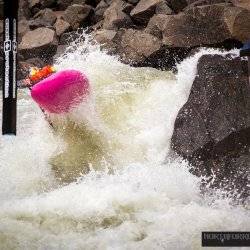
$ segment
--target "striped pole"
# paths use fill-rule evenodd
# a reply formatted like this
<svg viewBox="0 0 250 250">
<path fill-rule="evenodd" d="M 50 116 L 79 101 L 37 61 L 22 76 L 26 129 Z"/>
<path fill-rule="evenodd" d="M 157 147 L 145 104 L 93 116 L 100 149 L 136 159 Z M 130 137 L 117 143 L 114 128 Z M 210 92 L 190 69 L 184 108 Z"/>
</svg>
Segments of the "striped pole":
<svg viewBox="0 0 250 250">
<path fill-rule="evenodd" d="M 17 31 L 18 9 L 18 0 L 4 0 L 4 70 L 3 93 L 2 126 L 2 134 L 9 134 L 16 135 L 16 121 L 17 99 L 17 87 L 16 80 L 17 72 L 16 74 L 17 64 Z"/>
</svg>

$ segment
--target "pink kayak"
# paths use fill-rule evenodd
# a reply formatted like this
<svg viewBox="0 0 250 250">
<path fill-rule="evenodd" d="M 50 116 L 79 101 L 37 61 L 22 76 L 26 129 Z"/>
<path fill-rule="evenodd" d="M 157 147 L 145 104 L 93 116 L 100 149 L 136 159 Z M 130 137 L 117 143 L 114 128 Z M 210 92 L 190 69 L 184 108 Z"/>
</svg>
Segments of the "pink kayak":
<svg viewBox="0 0 250 250">
<path fill-rule="evenodd" d="M 44 79 L 32 87 L 31 94 L 32 98 L 36 101 L 41 108 L 50 113 L 57 113 L 57 114 L 69 112 L 73 107 L 75 107 L 87 97 L 89 93 L 89 82 L 86 76 L 82 72 L 75 70 L 65 70 L 55 73 Z"/>
</svg>

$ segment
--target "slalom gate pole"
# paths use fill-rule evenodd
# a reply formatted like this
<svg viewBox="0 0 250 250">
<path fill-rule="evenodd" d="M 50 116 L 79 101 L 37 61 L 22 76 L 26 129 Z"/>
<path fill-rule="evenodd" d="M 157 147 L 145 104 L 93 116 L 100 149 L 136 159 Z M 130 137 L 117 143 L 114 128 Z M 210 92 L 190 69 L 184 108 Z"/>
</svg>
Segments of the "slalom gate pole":
<svg viewBox="0 0 250 250">
<path fill-rule="evenodd" d="M 17 103 L 17 83 L 16 79 L 17 73 L 16 74 L 17 64 L 17 39 L 18 31 L 17 33 L 18 13 L 18 0 L 4 0 L 4 62 L 4 68 L 3 91 L 3 98 L 2 121 L 2 134 L 5 135 L 5 134 L 16 135 L 16 125 Z"/>
</svg>

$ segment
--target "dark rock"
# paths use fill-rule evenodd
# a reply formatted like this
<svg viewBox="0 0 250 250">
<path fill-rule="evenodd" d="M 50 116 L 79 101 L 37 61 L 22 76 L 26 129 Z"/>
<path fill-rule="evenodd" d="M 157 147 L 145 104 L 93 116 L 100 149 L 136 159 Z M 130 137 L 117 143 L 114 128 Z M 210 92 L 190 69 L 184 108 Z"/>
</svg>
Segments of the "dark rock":
<svg viewBox="0 0 250 250">
<path fill-rule="evenodd" d="M 187 5 L 187 0 L 167 0 L 167 2 L 170 8 L 176 13 L 177 13 L 183 10 Z"/>
<path fill-rule="evenodd" d="M 180 155 L 184 158 L 189 160 L 194 167 L 194 173 L 211 177 L 216 176 L 213 180 L 213 186 L 220 187 L 233 186 L 245 193 L 247 180 L 246 180 L 250 165 L 250 86 L 248 80 L 247 62 L 229 55 L 225 57 L 218 55 L 205 55 L 200 58 L 197 68 L 197 75 L 194 81 L 188 100 L 179 112 L 175 122 L 174 131 L 172 138 L 172 148 Z"/>
<path fill-rule="evenodd" d="M 219 43 L 231 37 L 227 26 L 223 18 L 225 6 L 217 5 L 212 5 L 210 6 L 201 6 L 193 8 L 187 12 L 181 13 L 177 15 L 170 15 L 165 17 L 166 21 L 164 23 L 166 24 L 162 33 L 163 35 L 163 43 L 169 46 L 176 47 L 190 47 L 202 45 L 206 45 Z"/>
<path fill-rule="evenodd" d="M 58 3 L 59 10 L 65 10 L 71 5 L 73 0 L 57 0 L 57 5 Z"/>
<path fill-rule="evenodd" d="M 75 30 L 82 26 L 89 16 L 91 12 L 92 8 L 91 6 L 87 5 L 79 5 L 75 4 L 73 5 L 68 7 L 62 17 L 65 21 L 69 23 L 74 30 Z"/>
<path fill-rule="evenodd" d="M 133 24 L 129 16 L 130 15 L 125 14 L 128 12 L 132 9 L 132 5 L 128 4 L 121 0 L 117 0 L 113 2 L 107 9 L 104 14 L 104 19 L 103 28 L 106 29 L 117 29 L 125 27 L 129 27 Z"/>
<path fill-rule="evenodd" d="M 42 8 L 48 8 L 55 7 L 56 3 L 56 0 L 41 0 L 41 4 Z"/>
<path fill-rule="evenodd" d="M 62 45 L 69 45 L 73 42 L 80 38 L 82 36 L 83 32 L 80 28 L 79 30 L 65 33 L 62 34 L 60 38 L 59 44 Z"/>
<path fill-rule="evenodd" d="M 145 30 L 147 32 L 161 39 L 163 38 L 163 32 L 166 28 L 169 21 L 172 17 L 173 16 L 169 17 L 167 15 L 159 14 L 158 15 L 154 15 L 150 20 Z"/>
<path fill-rule="evenodd" d="M 70 27 L 70 24 L 67 22 L 61 19 L 57 19 L 56 24 L 55 22 L 54 27 L 56 31 L 57 36 L 61 36 L 64 33 L 68 31 L 69 31 Z"/>
<path fill-rule="evenodd" d="M 35 7 L 40 5 L 41 3 L 41 1 L 39 0 L 30 0 L 28 1 L 29 3 L 29 8 L 31 9 Z"/>
<path fill-rule="evenodd" d="M 233 40 L 241 42 L 247 41 L 250 37 L 250 12 L 245 9 L 235 7 L 231 7 L 225 4 L 221 5 L 214 5 L 198 6 L 176 15 L 156 15 L 151 18 L 146 29 L 147 32 L 163 39 L 163 44 L 164 44 L 170 47 L 192 47 L 208 45 L 213 47 L 216 43 L 220 47 L 229 40 Z"/>
<path fill-rule="evenodd" d="M 53 59 L 54 62 L 60 57 L 64 54 L 68 46 L 66 45 L 58 45 L 56 53 Z"/>
<path fill-rule="evenodd" d="M 133 4 L 134 5 L 138 3 L 140 1 L 138 0 L 127 0 L 127 2 Z"/>
<path fill-rule="evenodd" d="M 4 10 L 4 5 L 3 1 L 0 1 L 0 19 L 3 19 L 4 17 L 4 13 L 3 8 Z"/>
<path fill-rule="evenodd" d="M 105 12 L 109 6 L 109 4 L 104 0 L 102 0 L 96 7 L 94 11 L 94 22 L 96 23 L 100 21 L 104 18 L 104 14 Z"/>
<path fill-rule="evenodd" d="M 138 4 L 136 6 L 131 12 L 130 14 L 133 19 L 142 24 L 147 24 L 149 20 L 155 13 L 156 7 L 158 4 L 162 4 L 163 0 L 140 0 Z"/>
<path fill-rule="evenodd" d="M 56 37 L 55 31 L 52 30 L 48 28 L 39 28 L 37 29 L 32 31 L 28 31 L 23 37 L 20 45 L 19 48 L 20 55 L 21 55 L 26 59 L 36 57 L 40 58 L 46 61 L 47 63 L 51 59 L 56 52 L 57 45 L 58 43 Z"/>
<path fill-rule="evenodd" d="M 224 15 L 224 19 L 227 26 L 230 32 L 230 38 L 231 38 L 235 39 L 244 43 L 250 39 L 250 10 L 234 7 L 229 7 L 225 9 Z"/>
<path fill-rule="evenodd" d="M 29 2 L 25 0 L 21 0 L 19 1 L 19 5 L 18 14 L 19 20 L 23 19 L 27 19 L 30 18 L 31 14 L 29 7 Z"/>
</svg>

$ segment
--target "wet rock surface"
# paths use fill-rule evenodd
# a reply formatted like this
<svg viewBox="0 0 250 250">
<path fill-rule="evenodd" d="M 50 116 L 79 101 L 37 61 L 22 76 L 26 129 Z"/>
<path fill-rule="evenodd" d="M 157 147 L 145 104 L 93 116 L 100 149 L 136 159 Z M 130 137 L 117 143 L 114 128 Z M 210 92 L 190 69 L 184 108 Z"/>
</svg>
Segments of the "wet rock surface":
<svg viewBox="0 0 250 250">
<path fill-rule="evenodd" d="M 188 100 L 179 112 L 175 122 L 175 126 L 172 141 L 172 147 L 177 154 L 190 161 L 194 168 L 194 174 L 203 175 L 210 177 L 212 187 L 222 187 L 229 188 L 236 187 L 243 196 L 247 197 L 247 185 L 250 171 L 250 86 L 248 78 L 248 74 L 247 61 L 231 55 L 225 57 L 218 55 L 205 55 L 200 58 L 197 68 L 197 75 L 194 81 Z"/>
</svg>

